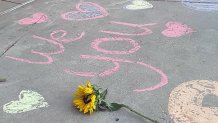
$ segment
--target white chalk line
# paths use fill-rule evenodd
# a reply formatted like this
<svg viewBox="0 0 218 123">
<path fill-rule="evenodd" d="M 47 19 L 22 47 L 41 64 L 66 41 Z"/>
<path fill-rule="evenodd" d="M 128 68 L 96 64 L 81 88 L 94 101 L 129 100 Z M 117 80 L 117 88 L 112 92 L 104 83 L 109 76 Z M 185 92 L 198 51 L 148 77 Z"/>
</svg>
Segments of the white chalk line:
<svg viewBox="0 0 218 123">
<path fill-rule="evenodd" d="M 28 1 L 23 3 L 15 6 L 2 12 L 0 12 L 0 16 L 1 16 L 8 13 L 21 7 L 30 3 L 34 2 L 36 0 L 30 0 Z"/>
</svg>

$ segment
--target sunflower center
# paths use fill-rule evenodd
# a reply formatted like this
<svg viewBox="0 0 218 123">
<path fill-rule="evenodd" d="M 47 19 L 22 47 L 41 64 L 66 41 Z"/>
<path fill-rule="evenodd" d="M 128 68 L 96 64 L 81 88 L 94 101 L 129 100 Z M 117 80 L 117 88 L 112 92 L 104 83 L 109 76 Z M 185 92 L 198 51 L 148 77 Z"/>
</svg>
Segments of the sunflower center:
<svg viewBox="0 0 218 123">
<path fill-rule="evenodd" d="M 84 96 L 83 100 L 85 104 L 89 104 L 87 103 L 91 102 L 91 97 L 90 99 L 91 94 Z"/>
</svg>

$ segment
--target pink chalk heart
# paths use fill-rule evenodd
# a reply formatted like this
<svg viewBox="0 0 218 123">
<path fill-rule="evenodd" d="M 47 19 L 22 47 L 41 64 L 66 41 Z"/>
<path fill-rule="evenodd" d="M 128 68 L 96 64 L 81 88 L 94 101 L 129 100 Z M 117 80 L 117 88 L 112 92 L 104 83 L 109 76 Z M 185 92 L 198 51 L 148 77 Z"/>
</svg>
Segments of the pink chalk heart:
<svg viewBox="0 0 218 123">
<path fill-rule="evenodd" d="M 24 18 L 18 21 L 19 24 L 22 25 L 28 25 L 32 24 L 39 23 L 47 22 L 48 18 L 46 14 L 42 13 L 37 13 L 33 14 L 31 18 Z"/>
<path fill-rule="evenodd" d="M 102 18 L 109 15 L 109 14 L 104 8 L 97 4 L 90 2 L 83 2 L 81 3 L 80 3 L 76 5 L 76 9 L 77 11 L 68 12 L 64 13 L 61 15 L 64 20 L 74 20 L 78 21 L 89 20 L 100 18 Z"/>
<path fill-rule="evenodd" d="M 163 31 L 162 32 L 163 35 L 167 37 L 178 37 L 182 36 L 186 34 L 188 34 L 194 31 L 186 25 L 179 22 L 168 22 L 166 25 L 167 29 L 166 29 Z"/>
</svg>

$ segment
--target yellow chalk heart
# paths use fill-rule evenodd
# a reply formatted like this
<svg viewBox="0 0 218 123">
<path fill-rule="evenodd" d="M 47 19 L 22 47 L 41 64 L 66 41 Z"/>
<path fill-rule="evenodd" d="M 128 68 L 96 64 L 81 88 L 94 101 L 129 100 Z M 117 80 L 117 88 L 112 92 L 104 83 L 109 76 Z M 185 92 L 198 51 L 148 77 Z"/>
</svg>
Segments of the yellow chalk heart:
<svg viewBox="0 0 218 123">
<path fill-rule="evenodd" d="M 12 101 L 8 103 L 3 106 L 3 111 L 7 113 L 20 113 L 29 111 L 40 108 L 44 107 L 48 107 L 49 106 L 47 102 L 45 100 L 39 93 L 29 90 L 25 90 L 21 91 L 19 96 L 19 100 L 13 101 Z"/>
<path fill-rule="evenodd" d="M 131 4 L 126 6 L 126 9 L 133 10 L 144 9 L 153 8 L 153 5 L 146 1 L 140 0 L 135 0 L 131 2 L 133 3 Z"/>
<path fill-rule="evenodd" d="M 142 6 L 147 5 L 148 2 L 146 1 L 136 0 L 131 2 L 133 3 L 133 4 L 138 6 Z"/>
</svg>

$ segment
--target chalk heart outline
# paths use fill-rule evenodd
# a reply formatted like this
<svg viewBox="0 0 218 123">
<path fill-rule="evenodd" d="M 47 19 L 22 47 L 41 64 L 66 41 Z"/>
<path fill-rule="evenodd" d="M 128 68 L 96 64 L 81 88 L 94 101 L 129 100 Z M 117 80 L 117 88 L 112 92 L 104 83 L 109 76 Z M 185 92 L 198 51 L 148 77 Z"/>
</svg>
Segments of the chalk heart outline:
<svg viewBox="0 0 218 123">
<path fill-rule="evenodd" d="M 19 24 L 22 25 L 28 25 L 36 23 L 43 23 L 48 21 L 48 16 L 46 14 L 42 13 L 36 13 L 31 16 L 33 17 L 24 18 L 18 21 Z"/>
<path fill-rule="evenodd" d="M 104 8 L 99 5 L 95 3 L 89 2 L 83 2 L 81 3 L 80 3 L 76 5 L 76 10 L 78 11 L 73 11 L 64 13 L 60 16 L 65 20 L 66 20 L 70 21 L 73 20 L 77 21 L 90 20 L 101 18 L 108 16 L 109 14 Z M 91 10 L 87 8 L 83 8 L 84 6 L 88 7 L 92 7 L 93 10 Z M 81 16 L 81 18 L 74 18 L 77 16 Z"/>
<path fill-rule="evenodd" d="M 217 123 L 218 119 L 218 107 L 204 107 L 203 104 L 202 105 L 205 96 L 211 94 L 218 96 L 218 81 L 206 80 L 191 80 L 193 81 L 188 81 L 181 84 L 174 88 L 171 92 L 169 97 L 168 110 L 171 118 L 174 122 L 175 123 Z"/>
<path fill-rule="evenodd" d="M 127 4 L 126 9 L 132 10 L 136 10 L 145 9 L 153 8 L 153 5 L 146 1 L 140 0 L 135 0 L 131 2 L 133 3 L 128 5 Z"/>
<path fill-rule="evenodd" d="M 8 103 L 3 106 L 3 110 L 4 112 L 13 114 L 26 112 L 29 111 L 36 109 L 43 108 L 43 107 L 47 107 L 49 106 L 47 102 L 45 100 L 39 93 L 29 90 L 22 90 L 19 95 L 19 100 L 13 101 L 12 101 Z"/>
<path fill-rule="evenodd" d="M 183 24 L 179 22 L 168 22 L 166 25 L 166 29 L 161 32 L 164 36 L 169 37 L 180 37 L 187 34 L 194 32 L 192 29 L 185 24 Z"/>
</svg>

